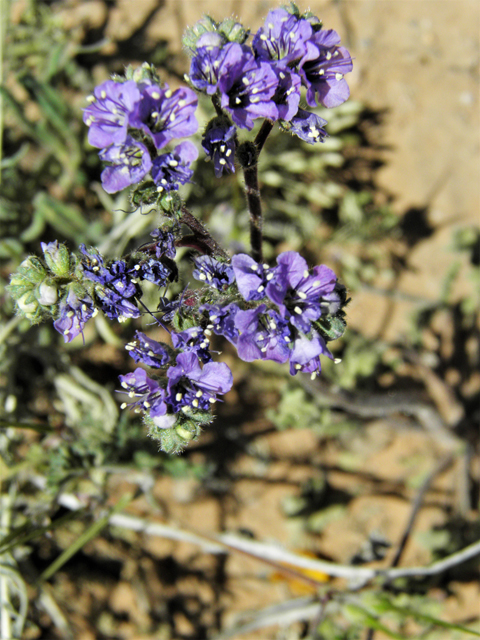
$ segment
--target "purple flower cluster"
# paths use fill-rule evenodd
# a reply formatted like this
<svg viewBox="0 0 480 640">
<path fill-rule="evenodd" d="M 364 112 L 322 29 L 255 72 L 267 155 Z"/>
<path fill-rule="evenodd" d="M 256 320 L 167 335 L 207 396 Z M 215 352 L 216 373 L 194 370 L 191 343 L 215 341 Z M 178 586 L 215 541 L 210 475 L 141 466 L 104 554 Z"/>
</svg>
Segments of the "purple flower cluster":
<svg viewBox="0 0 480 640">
<path fill-rule="evenodd" d="M 332 30 L 323 30 L 318 20 L 300 16 L 292 9 L 281 8 L 269 12 L 264 24 L 253 37 L 251 48 L 243 40 L 231 42 L 215 25 L 198 37 L 194 47 L 189 47 L 193 55 L 188 79 L 194 88 L 216 99 L 220 108 L 229 115 L 235 126 L 251 130 L 257 117 L 279 122 L 284 128 L 310 144 L 324 140 L 326 121 L 315 114 L 299 108 L 302 86 L 306 87 L 306 101 L 309 106 L 335 107 L 344 102 L 349 96 L 349 88 L 343 76 L 352 70 L 352 60 L 347 50 L 341 46 L 338 34 Z M 208 126 L 203 139 L 203 148 L 214 163 L 215 172 L 218 177 L 225 171 L 234 171 L 232 155 L 235 143 L 235 135 L 230 122 Z"/>
<path fill-rule="evenodd" d="M 205 303 L 200 309 L 207 315 L 207 329 L 225 337 L 236 347 L 239 356 L 243 361 L 272 360 L 279 363 L 289 362 L 292 376 L 300 371 L 310 373 L 313 377 L 321 371 L 320 355 L 332 357 L 326 345 L 326 338 L 319 323 L 320 319 L 338 313 L 344 303 L 334 271 L 323 265 L 308 269 L 307 263 L 298 253 L 292 251 L 279 254 L 276 267 L 256 263 L 249 255 L 239 254 L 232 257 L 232 268 L 237 287 L 242 301 L 229 303 L 225 305 Z M 218 275 L 211 270 L 209 280 L 210 285 L 217 280 Z M 254 301 L 258 304 L 252 308 Z"/>
<path fill-rule="evenodd" d="M 166 377 L 156 379 L 148 376 L 144 369 L 138 368 L 132 373 L 120 376 L 121 385 L 134 402 L 124 403 L 122 407 L 134 407 L 136 411 L 142 411 L 147 414 L 157 429 L 169 429 L 177 422 L 179 413 L 184 416 L 194 416 L 199 413 L 208 413 L 212 404 L 216 403 L 218 395 L 223 395 L 231 389 L 233 382 L 232 373 L 226 364 L 213 362 L 208 350 L 208 340 L 201 328 L 192 328 L 187 331 L 172 335 L 173 346 L 179 350 L 173 364 L 166 369 Z M 166 368 L 173 358 L 171 348 L 148 337 L 137 330 L 134 340 L 127 345 L 127 349 L 136 362 L 141 362 L 155 368 Z"/>
<path fill-rule="evenodd" d="M 89 128 L 88 141 L 100 150 L 99 157 L 107 165 L 101 175 L 102 184 L 107 193 L 114 193 L 143 180 L 149 173 L 159 192 L 177 190 L 180 184 L 184 184 L 190 180 L 193 174 L 190 165 L 198 156 L 197 148 L 189 141 L 182 142 L 169 151 L 158 153 L 174 140 L 190 136 L 199 128 L 195 115 L 197 100 L 195 93 L 190 88 L 180 88 L 172 91 L 167 84 L 160 86 L 151 80 L 145 79 L 138 82 L 131 80 L 122 81 L 108 80 L 96 88 L 89 100 L 90 104 L 84 111 L 84 121 Z"/>
<path fill-rule="evenodd" d="M 108 318 L 122 321 L 127 318 L 135 318 L 141 316 L 135 300 L 141 293 L 135 276 L 136 272 L 129 270 L 124 260 L 111 261 L 107 266 L 102 255 L 94 249 L 87 250 L 84 244 L 79 246 L 83 256 L 82 265 L 85 278 L 95 283 L 94 289 L 98 302 L 98 306 Z"/>
<path fill-rule="evenodd" d="M 123 321 L 128 318 L 136 318 L 140 316 L 138 301 L 143 294 L 138 282 L 145 280 L 151 281 L 159 287 L 164 287 L 172 280 L 176 278 L 177 269 L 175 264 L 168 256 L 175 255 L 174 238 L 172 233 L 158 229 L 151 234 L 157 242 L 147 246 L 147 251 L 137 254 L 137 258 L 130 263 L 123 259 L 108 261 L 94 248 L 87 249 L 85 245 L 79 245 L 82 256 L 79 265 L 81 276 L 84 281 L 93 283 L 89 290 L 90 294 L 79 308 L 84 310 L 82 315 L 76 311 L 74 315 L 77 319 L 74 329 L 68 325 L 67 318 L 72 317 L 73 293 L 59 307 L 61 314 L 54 327 L 70 340 L 81 331 L 85 322 L 91 317 L 94 308 L 102 310 L 108 318 Z M 86 313 L 91 307 L 92 313 Z"/>
<path fill-rule="evenodd" d="M 74 287 L 70 287 L 66 296 L 60 303 L 58 309 L 58 316 L 54 323 L 55 329 L 62 334 L 66 343 L 71 341 L 80 334 L 83 334 L 84 327 L 87 321 L 98 313 L 90 296 L 86 294 L 80 297 L 74 292 Z"/>
<path fill-rule="evenodd" d="M 193 272 L 193 277 L 198 280 L 205 282 L 217 290 L 222 291 L 235 281 L 235 277 L 233 269 L 231 265 L 219 261 L 209 256 L 203 255 L 194 259 L 195 268 Z"/>
</svg>

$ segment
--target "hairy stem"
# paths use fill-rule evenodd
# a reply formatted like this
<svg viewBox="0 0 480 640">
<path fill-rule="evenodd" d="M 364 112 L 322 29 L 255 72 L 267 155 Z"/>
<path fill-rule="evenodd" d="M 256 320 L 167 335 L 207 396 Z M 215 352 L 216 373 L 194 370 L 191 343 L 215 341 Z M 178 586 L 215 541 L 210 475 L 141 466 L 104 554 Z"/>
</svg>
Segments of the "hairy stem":
<svg viewBox="0 0 480 640">
<path fill-rule="evenodd" d="M 262 232 L 263 222 L 260 190 L 258 184 L 258 158 L 266 140 L 273 127 L 273 123 L 265 119 L 255 139 L 254 144 L 256 148 L 256 156 L 252 163 L 244 168 L 245 187 L 250 218 L 250 233 L 252 256 L 257 262 L 261 262 L 263 258 L 262 244 L 263 236 Z"/>
<path fill-rule="evenodd" d="M 200 246 L 208 253 L 228 259 L 228 255 L 224 250 L 216 241 L 200 221 L 183 205 L 181 209 L 182 214 L 179 219 L 180 223 L 185 224 L 193 233 L 192 242 L 195 242 L 195 246 Z"/>
</svg>

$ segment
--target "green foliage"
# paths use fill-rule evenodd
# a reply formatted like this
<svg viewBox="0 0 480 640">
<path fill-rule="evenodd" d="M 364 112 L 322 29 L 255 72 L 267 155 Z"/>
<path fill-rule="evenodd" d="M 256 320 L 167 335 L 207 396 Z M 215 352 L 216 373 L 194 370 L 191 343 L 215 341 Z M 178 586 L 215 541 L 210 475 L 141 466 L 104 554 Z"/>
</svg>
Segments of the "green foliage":
<svg viewBox="0 0 480 640">
<path fill-rule="evenodd" d="M 280 400 L 276 409 L 269 409 L 266 413 L 268 419 L 272 421 L 278 429 L 303 428 L 316 426 L 325 422 L 325 413 L 329 414 L 329 410 L 322 410 L 310 400 L 308 400 L 306 392 L 301 388 L 288 385 L 284 389 Z M 327 415 L 327 420 L 329 419 L 329 415 Z"/>
<path fill-rule="evenodd" d="M 341 367 L 330 367 L 328 371 L 329 377 L 342 388 L 350 390 L 355 388 L 363 381 L 371 378 L 382 362 L 382 356 L 385 350 L 385 345 L 378 341 L 369 339 L 354 331 L 350 330 L 344 339 L 344 348 L 341 358 Z"/>
</svg>

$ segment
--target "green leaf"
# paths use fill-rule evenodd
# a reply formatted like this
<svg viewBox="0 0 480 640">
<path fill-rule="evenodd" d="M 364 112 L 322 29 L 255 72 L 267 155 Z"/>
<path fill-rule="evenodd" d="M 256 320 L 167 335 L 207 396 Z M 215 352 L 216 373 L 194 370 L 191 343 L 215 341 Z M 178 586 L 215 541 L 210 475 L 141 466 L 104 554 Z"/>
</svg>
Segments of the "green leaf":
<svg viewBox="0 0 480 640">
<path fill-rule="evenodd" d="M 401 607 L 390 603 L 390 609 L 407 617 L 411 617 L 420 622 L 465 633 L 478 637 L 480 637 L 480 632 L 468 628 L 462 625 L 448 622 L 426 614 L 421 613 L 407 607 Z"/>
<path fill-rule="evenodd" d="M 30 521 L 21 526 L 11 530 L 9 534 L 0 539 L 0 555 L 8 552 L 18 546 L 22 546 L 32 540 L 41 536 L 48 531 L 51 531 L 63 525 L 67 522 L 77 517 L 82 512 L 78 511 L 73 511 L 68 513 L 47 525 L 40 527 L 36 527 L 33 531 Z"/>
<path fill-rule="evenodd" d="M 377 618 L 368 611 L 358 605 L 350 603 L 345 606 L 344 612 L 354 621 L 360 623 L 366 628 L 370 628 L 382 632 L 387 636 L 396 640 L 406 640 L 405 636 L 399 634 L 391 630 L 380 622 L 378 618 Z"/>
</svg>

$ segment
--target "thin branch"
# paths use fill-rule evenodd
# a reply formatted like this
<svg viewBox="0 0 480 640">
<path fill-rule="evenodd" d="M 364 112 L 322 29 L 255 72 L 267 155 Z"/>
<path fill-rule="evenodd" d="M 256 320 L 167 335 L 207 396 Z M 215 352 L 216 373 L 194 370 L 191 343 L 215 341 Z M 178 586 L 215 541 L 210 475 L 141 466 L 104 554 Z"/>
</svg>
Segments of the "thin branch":
<svg viewBox="0 0 480 640">
<path fill-rule="evenodd" d="M 286 563 L 293 570 L 309 570 L 323 573 L 332 577 L 344 578 L 350 581 L 356 590 L 377 578 L 388 581 L 405 577 L 424 577 L 437 575 L 480 555 L 480 540 L 453 554 L 428 566 L 379 569 L 338 564 L 316 559 L 312 559 L 292 553 L 277 546 L 242 538 L 232 534 L 209 535 L 182 528 L 151 522 L 145 519 L 123 514 L 115 514 L 109 518 L 109 524 L 140 532 L 173 540 L 179 540 L 198 545 L 206 552 L 215 554 L 233 551 L 245 553 L 264 562 L 279 564 L 278 569 L 283 570 Z M 57 499 L 62 506 L 74 510 L 86 507 L 85 503 L 72 494 L 60 494 Z M 45 480 L 40 477 L 31 479 L 40 487 L 45 486 Z"/>
<path fill-rule="evenodd" d="M 410 537 L 415 521 L 423 503 L 426 494 L 435 478 L 444 471 L 452 464 L 453 456 L 449 455 L 441 460 L 423 482 L 414 500 L 410 516 L 401 539 L 394 557 L 390 566 L 393 568 L 398 566 L 406 545 Z"/>
<path fill-rule="evenodd" d="M 395 554 L 390 564 L 391 569 L 399 565 L 400 560 L 411 534 L 412 530 L 426 494 L 430 488 L 433 480 L 450 466 L 453 460 L 453 456 L 449 455 L 441 460 L 423 482 L 417 494 L 413 503 L 411 513 Z M 371 628 L 367 632 L 365 640 L 373 640 L 375 635 L 375 629 Z M 388 583 L 386 580 L 384 587 L 387 587 Z"/>
</svg>

